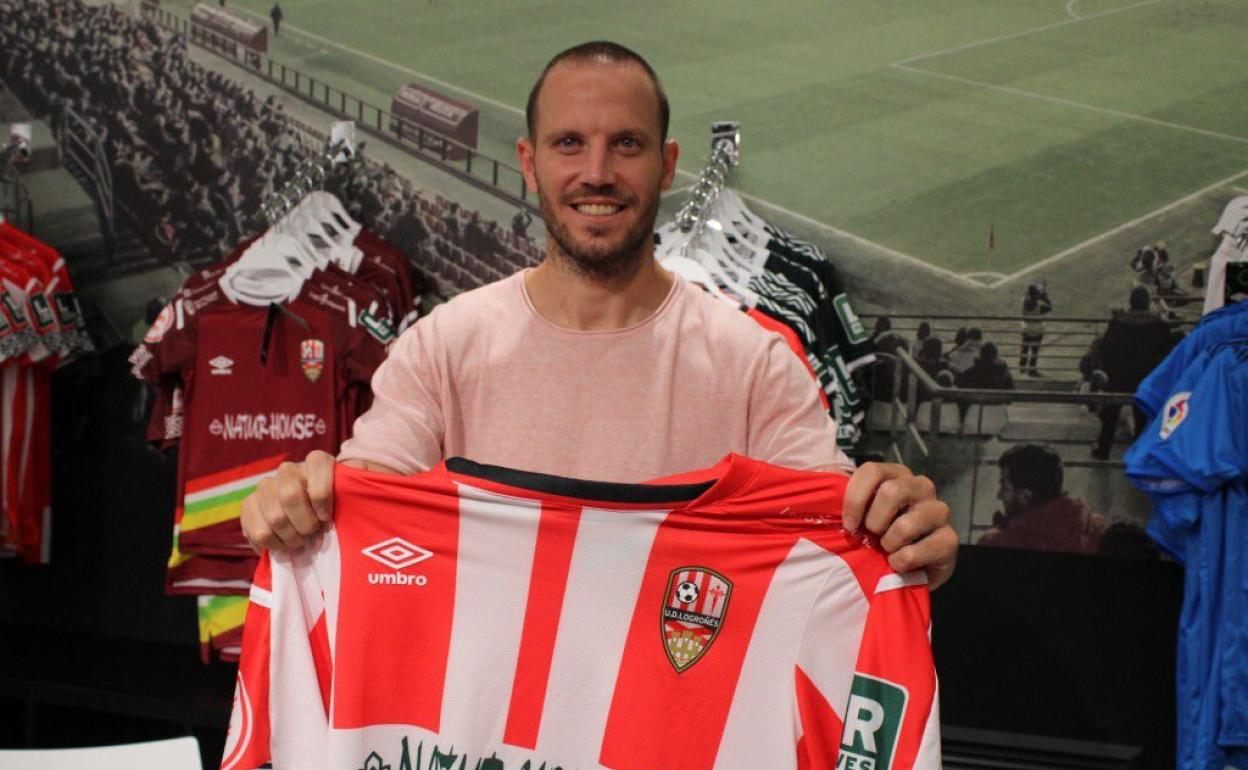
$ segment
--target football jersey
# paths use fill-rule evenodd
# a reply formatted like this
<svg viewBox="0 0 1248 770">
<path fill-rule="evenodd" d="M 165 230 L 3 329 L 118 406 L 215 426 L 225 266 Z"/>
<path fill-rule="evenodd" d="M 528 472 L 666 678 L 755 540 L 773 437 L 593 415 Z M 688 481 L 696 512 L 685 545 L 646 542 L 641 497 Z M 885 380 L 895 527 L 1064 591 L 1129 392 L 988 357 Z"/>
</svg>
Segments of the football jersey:
<svg viewBox="0 0 1248 770">
<path fill-rule="evenodd" d="M 1248 339 L 1238 339 L 1207 349 L 1191 360 L 1162 409 L 1126 455 L 1127 471 L 1135 484 L 1150 494 L 1155 510 L 1148 532 L 1185 566 L 1185 590 L 1179 630 L 1177 672 L 1177 766 L 1183 770 L 1220 770 L 1227 766 L 1248 767 L 1248 583 L 1248 429 Z"/>
<path fill-rule="evenodd" d="M 303 551 L 263 555 L 251 592 L 233 713 L 222 767 L 373 768 L 563 768 L 631 770 L 738 768 L 936 768 L 940 761 L 935 675 L 929 643 L 929 601 L 923 573 L 895 574 L 875 542 L 842 529 L 840 515 L 847 479 L 838 475 L 791 471 L 731 454 L 714 467 L 645 485 L 584 482 L 450 459 L 415 477 L 380 474 L 339 466 L 335 476 L 335 523 Z"/>
<path fill-rule="evenodd" d="M 371 341 L 362 327 L 347 325 L 334 310 L 302 295 L 283 306 L 285 310 L 224 303 L 211 305 L 163 331 L 157 343 L 137 349 L 146 352 L 133 358 L 137 373 L 152 383 L 169 374 L 179 375 L 185 387 L 185 413 L 182 420 L 183 444 L 179 456 L 182 515 L 178 525 L 178 548 L 184 552 L 250 553 L 237 520 L 242 499 L 286 459 L 301 459 L 312 450 L 335 451 L 349 429 L 354 410 L 345 408 L 352 386 L 366 384 L 384 356 L 384 347 Z"/>
</svg>

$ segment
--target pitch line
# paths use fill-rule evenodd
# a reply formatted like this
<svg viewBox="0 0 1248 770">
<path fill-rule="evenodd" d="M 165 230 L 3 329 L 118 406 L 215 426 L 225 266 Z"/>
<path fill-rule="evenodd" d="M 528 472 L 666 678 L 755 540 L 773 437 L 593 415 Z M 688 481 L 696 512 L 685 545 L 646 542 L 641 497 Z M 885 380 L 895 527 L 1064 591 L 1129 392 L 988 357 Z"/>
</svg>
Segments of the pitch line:
<svg viewBox="0 0 1248 770">
<path fill-rule="evenodd" d="M 1163 2 L 1167 0 L 1145 0 L 1140 2 L 1118 8 L 1078 17 L 1065 19 L 1060 21 L 1024 30 L 957 46 L 926 54 L 922 54 L 895 62 L 894 66 L 907 64 L 996 43 L 1021 37 L 1126 11 Z"/>
<path fill-rule="evenodd" d="M 1074 7 L 1078 0 L 1068 0 L 1066 7 L 1066 14 L 1076 20 L 1082 18 L 1075 12 Z"/>
<path fill-rule="evenodd" d="M 1087 247 L 1111 237 L 1156 216 L 1188 203 L 1217 188 L 1226 186 L 1248 175 L 1248 170 L 1243 170 L 1231 176 L 1213 183 L 1144 215 L 1119 225 L 1112 229 L 1095 236 L 1003 278 L 989 287 L 994 289 L 1048 266 Z"/>
<path fill-rule="evenodd" d="M 859 245 L 884 255 L 927 270 L 942 276 L 976 288 L 982 287 L 981 283 L 965 278 L 960 274 L 924 261 L 852 233 L 830 225 L 753 195 L 738 192 L 742 198 L 838 236 L 848 239 Z M 353 54 L 373 62 L 411 75 L 514 114 L 524 116 L 523 110 L 372 54 L 328 39 L 295 26 L 283 24 L 290 30 L 319 42 Z M 259 19 L 268 19 L 264 14 L 241 8 L 237 10 Z M 697 174 L 678 169 L 677 174 L 688 179 L 697 180 Z M 1159 2 L 1162 0 L 1148 0 L 1148 2 Z"/>
<path fill-rule="evenodd" d="M 1239 136 L 1158 119 L 1147 116 L 1099 106 L 997 84 L 910 66 L 894 62 L 893 67 L 906 71 L 945 79 L 964 84 L 1018 96 L 1035 99 L 1116 117 L 1243 144 L 1248 144 L 1248 137 Z"/>
<path fill-rule="evenodd" d="M 1248 188 L 1240 186 L 1234 185 L 1230 188 L 1238 192 L 1248 194 Z"/>
</svg>

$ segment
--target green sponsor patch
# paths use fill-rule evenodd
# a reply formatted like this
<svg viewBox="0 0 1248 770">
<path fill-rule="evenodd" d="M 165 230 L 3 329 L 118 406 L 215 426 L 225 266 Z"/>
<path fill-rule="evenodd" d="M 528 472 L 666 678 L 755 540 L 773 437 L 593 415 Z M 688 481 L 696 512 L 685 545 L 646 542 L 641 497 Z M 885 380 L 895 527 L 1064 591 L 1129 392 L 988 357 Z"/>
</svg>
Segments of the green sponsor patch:
<svg viewBox="0 0 1248 770">
<path fill-rule="evenodd" d="M 833 299 L 833 305 L 845 331 L 850 344 L 861 344 L 867 340 L 867 332 L 861 321 L 853 309 L 846 294 L 840 294 Z"/>
<path fill-rule="evenodd" d="M 383 344 L 387 344 L 396 336 L 392 325 L 386 320 L 377 318 L 367 311 L 358 316 L 362 324 L 369 333 L 376 339 Z"/>
<path fill-rule="evenodd" d="M 908 697 L 907 691 L 897 684 L 862 674 L 855 674 L 845 716 L 841 747 L 836 770 L 889 770 L 892 766 Z"/>
</svg>

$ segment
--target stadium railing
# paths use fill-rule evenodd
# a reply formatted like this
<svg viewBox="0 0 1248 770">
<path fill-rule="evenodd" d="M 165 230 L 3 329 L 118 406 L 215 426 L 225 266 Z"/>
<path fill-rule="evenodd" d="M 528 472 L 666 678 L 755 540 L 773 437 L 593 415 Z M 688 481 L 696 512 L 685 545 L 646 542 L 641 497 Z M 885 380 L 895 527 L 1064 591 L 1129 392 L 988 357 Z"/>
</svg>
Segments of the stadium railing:
<svg viewBox="0 0 1248 770">
<path fill-rule="evenodd" d="M 76 172 L 96 203 L 102 232 L 111 252 L 115 221 L 114 191 L 110 161 L 105 151 L 103 134 L 71 108 L 67 107 L 63 110 L 57 137 L 61 158 L 71 172 Z"/>
<path fill-rule="evenodd" d="M 279 87 L 306 102 L 342 119 L 354 120 L 361 130 L 407 152 L 411 155 L 514 205 L 538 211 L 520 170 L 443 134 L 418 125 L 315 78 L 302 71 L 245 47 L 216 33 L 192 27 L 191 21 L 157 6 L 144 3 L 140 6 L 143 16 Z M 462 159 L 453 158 L 456 149 L 462 150 Z"/>
<path fill-rule="evenodd" d="M 886 314 L 892 322 L 892 331 L 914 340 L 919 323 L 926 321 L 931 324 L 933 335 L 944 341 L 943 354 L 948 355 L 954 348 L 955 335 L 959 329 L 979 328 L 983 333 L 983 342 L 992 342 L 997 346 L 1000 358 L 1009 365 L 1017 389 L 1026 390 L 1048 387 L 1051 383 L 1072 385 L 1083 378 L 1078 363 L 1088 353 L 1093 341 L 1103 335 L 1110 320 L 1109 315 L 1100 318 L 1084 317 L 1043 317 L 1045 332 L 1039 347 L 1038 367 L 1043 373 L 1036 378 L 1021 377 L 1018 365 L 1022 342 L 1022 323 L 1037 319 L 1011 315 L 989 316 L 914 314 Z M 1194 324 L 1192 319 L 1170 321 L 1174 328 L 1186 330 Z M 863 314 L 862 318 L 869 328 L 881 314 Z"/>
<path fill-rule="evenodd" d="M 1021 390 L 974 389 L 941 386 L 903 349 L 893 354 L 877 353 L 877 363 L 868 377 L 881 373 L 892 377 L 890 400 L 874 403 L 866 423 L 867 440 L 878 445 L 881 438 L 886 447 L 886 459 L 907 465 L 917 473 L 930 473 L 938 458 L 941 442 L 971 439 L 991 453 L 991 441 L 1002 437 L 1008 427 L 1012 429 L 1009 443 L 1047 443 L 1050 436 L 1028 436 L 1009 422 L 1007 407 L 1012 404 L 1066 404 L 1084 407 L 1110 405 L 1130 406 L 1134 395 L 1127 393 Z M 1121 474 L 1125 466 L 1121 461 L 1063 458 L 1063 467 L 1084 469 L 1094 474 Z M 998 457 L 989 456 L 976 459 L 971 470 L 969 511 L 977 511 L 983 489 L 980 480 L 980 468 L 997 466 Z M 963 404 L 971 427 L 965 422 L 955 426 L 945 424 L 946 404 Z M 961 535 L 963 542 L 971 543 L 976 534 L 991 527 L 990 523 L 975 520 L 973 513 Z M 1099 422 L 1089 415 L 1088 426 L 1099 426 Z"/>
<path fill-rule="evenodd" d="M 19 177 L 17 170 L 10 161 L 6 160 L 0 168 L 0 215 L 22 231 L 33 235 L 33 206 L 30 193 Z"/>
</svg>

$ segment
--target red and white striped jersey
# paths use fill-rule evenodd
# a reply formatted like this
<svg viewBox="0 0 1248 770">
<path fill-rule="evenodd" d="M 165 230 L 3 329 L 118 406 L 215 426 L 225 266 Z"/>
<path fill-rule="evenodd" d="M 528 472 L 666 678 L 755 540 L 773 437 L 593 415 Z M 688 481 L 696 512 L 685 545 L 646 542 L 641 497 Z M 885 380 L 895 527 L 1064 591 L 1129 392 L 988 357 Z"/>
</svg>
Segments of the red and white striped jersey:
<svg viewBox="0 0 1248 770">
<path fill-rule="evenodd" d="M 313 545 L 298 553 L 263 557 L 252 590 L 224 768 L 385 768 L 696 770 L 936 768 L 940 762 L 935 676 L 929 642 L 929 603 L 923 574 L 895 574 L 876 544 L 840 526 L 845 477 L 787 470 L 732 454 L 712 468 L 643 485 L 585 482 L 485 466 L 456 458 L 411 478 L 338 467 L 335 478 L 335 523 Z"/>
</svg>

